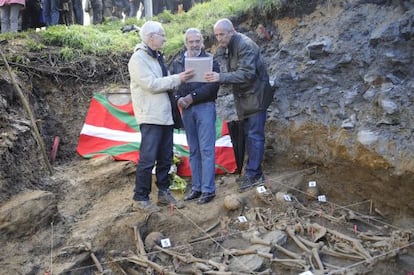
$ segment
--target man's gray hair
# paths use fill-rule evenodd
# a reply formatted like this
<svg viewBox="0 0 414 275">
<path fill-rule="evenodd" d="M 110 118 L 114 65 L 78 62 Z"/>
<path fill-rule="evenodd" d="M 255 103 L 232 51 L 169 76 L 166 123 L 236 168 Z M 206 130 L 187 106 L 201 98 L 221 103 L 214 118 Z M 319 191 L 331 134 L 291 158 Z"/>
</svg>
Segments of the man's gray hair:
<svg viewBox="0 0 414 275">
<path fill-rule="evenodd" d="M 187 29 L 184 35 L 184 44 L 186 44 L 186 40 L 188 35 L 193 34 L 199 35 L 202 43 L 203 41 L 204 43 L 203 35 L 202 35 L 200 30 L 196 28 L 191 28 Z"/>
<path fill-rule="evenodd" d="M 151 35 L 157 33 L 164 32 L 164 29 L 161 23 L 154 21 L 146 21 L 148 22 L 144 23 L 139 32 L 141 39 L 144 43 L 147 43 Z"/>
<path fill-rule="evenodd" d="M 213 28 L 220 27 L 228 31 L 234 31 L 234 27 L 232 23 L 229 19 L 225 18 L 221 19 L 219 19 L 215 24 Z"/>
</svg>

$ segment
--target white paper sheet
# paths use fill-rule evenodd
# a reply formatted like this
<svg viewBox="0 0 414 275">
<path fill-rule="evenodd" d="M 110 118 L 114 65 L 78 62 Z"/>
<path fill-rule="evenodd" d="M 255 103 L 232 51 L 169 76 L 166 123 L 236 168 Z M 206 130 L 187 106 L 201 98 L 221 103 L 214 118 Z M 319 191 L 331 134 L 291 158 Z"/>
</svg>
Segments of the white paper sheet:
<svg viewBox="0 0 414 275">
<path fill-rule="evenodd" d="M 212 72 L 213 62 L 213 58 L 211 57 L 196 57 L 192 58 L 186 57 L 185 60 L 185 68 L 187 69 L 191 68 L 194 69 L 195 74 L 196 75 L 187 82 L 206 82 L 206 80 L 204 80 L 204 74 L 208 72 Z"/>
</svg>

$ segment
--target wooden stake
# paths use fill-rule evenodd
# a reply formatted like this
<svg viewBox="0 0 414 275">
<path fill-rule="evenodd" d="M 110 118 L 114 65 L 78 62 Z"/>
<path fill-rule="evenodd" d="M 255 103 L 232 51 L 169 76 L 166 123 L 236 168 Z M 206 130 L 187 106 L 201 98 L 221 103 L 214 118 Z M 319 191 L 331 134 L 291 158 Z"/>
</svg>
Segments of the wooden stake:
<svg viewBox="0 0 414 275">
<path fill-rule="evenodd" d="M 0 53 L 2 57 L 6 67 L 12 83 L 19 97 L 22 102 L 24 108 L 28 114 L 31 122 L 32 129 L 34 133 L 35 138 L 38 144 L 41 148 L 41 152 L 45 163 L 51 176 L 53 174 L 53 170 L 48 158 L 43 141 L 40 135 L 40 133 L 37 127 L 35 118 L 28 102 L 24 96 L 20 88 L 17 84 L 10 67 L 5 56 L 1 50 L 0 48 Z"/>
</svg>

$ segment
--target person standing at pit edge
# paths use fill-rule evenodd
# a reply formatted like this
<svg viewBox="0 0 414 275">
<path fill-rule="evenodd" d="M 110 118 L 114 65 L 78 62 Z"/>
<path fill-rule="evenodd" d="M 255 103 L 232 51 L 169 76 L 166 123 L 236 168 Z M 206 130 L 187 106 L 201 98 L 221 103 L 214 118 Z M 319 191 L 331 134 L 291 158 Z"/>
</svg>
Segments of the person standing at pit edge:
<svg viewBox="0 0 414 275">
<path fill-rule="evenodd" d="M 161 209 L 150 202 L 149 196 L 152 185 L 152 170 L 156 164 L 156 184 L 158 188 L 158 205 L 173 205 L 178 208 L 184 207 L 184 203 L 175 199 L 169 191 L 170 181 L 169 172 L 173 159 L 173 129 L 174 125 L 171 102 L 168 91 L 178 87 L 182 83 L 192 78 L 194 74 L 193 70 L 187 70 L 178 74 L 169 75 L 165 65 L 163 56 L 160 51 L 165 41 L 165 32 L 161 24 L 155 21 L 148 21 L 141 27 L 140 34 L 142 42 L 136 46 L 135 51 L 129 60 L 128 67 L 130 79 L 131 98 L 135 117 L 140 128 L 141 138 L 139 160 L 137 165 L 133 200 L 134 200 L 133 208 L 155 213 Z"/>
<path fill-rule="evenodd" d="M 266 120 L 266 111 L 273 99 L 274 90 L 270 85 L 266 67 L 258 45 L 248 37 L 234 30 L 232 22 L 228 19 L 219 19 L 214 26 L 214 34 L 218 42 L 218 47 L 216 53 L 216 57 L 223 61 L 228 72 L 218 72 L 205 73 L 205 79 L 209 82 L 218 82 L 221 84 L 230 84 L 234 98 L 234 102 L 238 118 L 242 122 L 244 134 L 246 142 L 247 156 L 247 163 L 244 171 L 244 175 L 238 179 L 239 187 L 239 192 L 247 191 L 257 185 L 264 183 L 264 177 L 262 169 L 262 164 L 264 153 L 265 137 L 264 128 Z"/>
<path fill-rule="evenodd" d="M 1 33 L 5 33 L 9 32 L 18 33 L 19 17 L 20 12 L 25 6 L 25 0 L 0 0 L 0 9 L 1 29 Z"/>
<path fill-rule="evenodd" d="M 210 202 L 215 196 L 215 147 L 216 133 L 215 129 L 216 113 L 215 102 L 219 87 L 219 83 L 194 82 L 189 83 L 184 83 L 180 85 L 174 96 L 178 106 L 182 109 L 182 117 L 190 153 L 189 157 L 192 176 L 192 191 L 183 200 L 191 200 L 199 198 L 198 204 L 204 204 Z M 203 37 L 200 31 L 195 28 L 189 28 L 184 35 L 184 42 L 186 51 L 173 61 L 171 72 L 176 74 L 185 70 L 185 58 L 207 57 L 214 58 L 211 54 L 205 52 Z M 217 62 L 213 62 L 213 71 L 219 72 L 219 66 Z"/>
</svg>

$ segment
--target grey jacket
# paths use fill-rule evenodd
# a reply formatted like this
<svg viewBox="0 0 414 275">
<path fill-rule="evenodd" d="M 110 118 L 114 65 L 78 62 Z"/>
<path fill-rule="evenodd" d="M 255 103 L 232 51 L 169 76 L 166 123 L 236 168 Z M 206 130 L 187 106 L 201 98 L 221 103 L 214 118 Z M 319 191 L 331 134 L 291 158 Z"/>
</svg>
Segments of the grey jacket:
<svg viewBox="0 0 414 275">
<path fill-rule="evenodd" d="M 163 77 L 162 70 L 158 62 L 157 58 L 150 55 L 145 44 L 139 44 L 129 61 L 128 66 L 130 77 L 130 84 L 131 96 L 135 117 L 138 124 L 174 125 L 172 114 L 171 104 L 168 91 L 178 87 L 181 83 L 179 76 L 176 74 Z"/>
<path fill-rule="evenodd" d="M 269 83 L 269 76 L 258 45 L 248 37 L 240 33 L 236 32 L 231 39 L 227 49 L 219 47 L 216 52 L 216 57 L 221 63 L 225 62 L 226 66 L 227 72 L 221 72 L 219 82 L 225 84 L 231 84 L 236 109 L 239 119 L 243 119 L 249 116 L 265 110 L 268 108 L 273 98 L 273 90 Z"/>
</svg>

